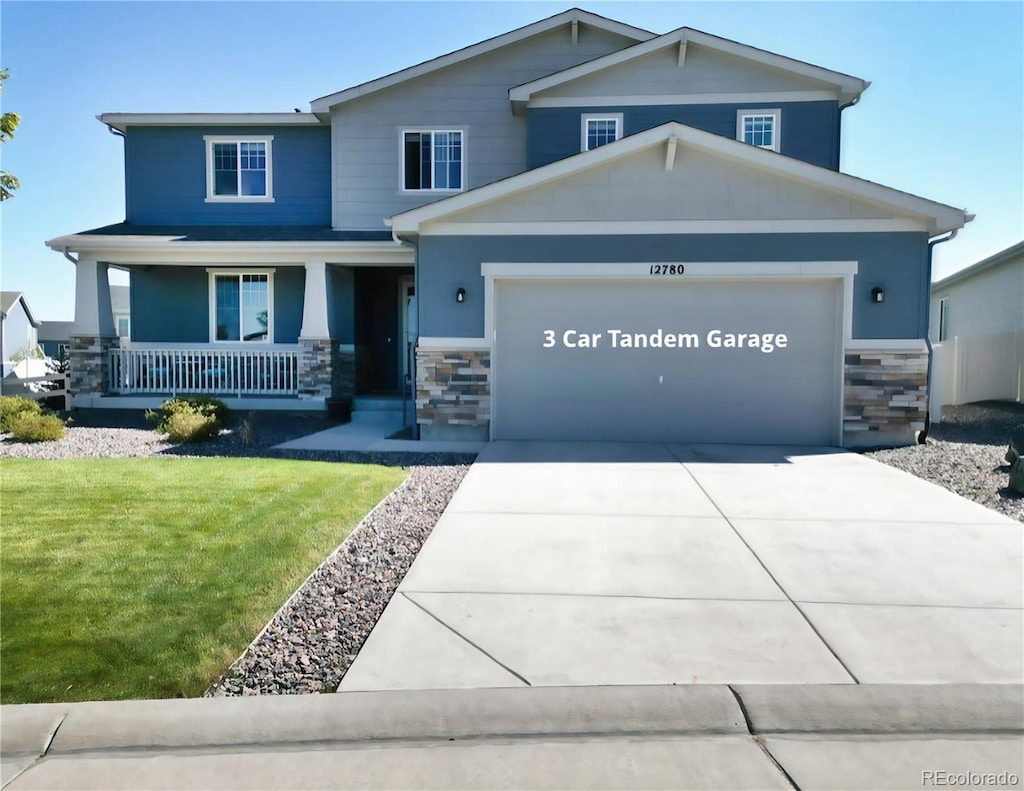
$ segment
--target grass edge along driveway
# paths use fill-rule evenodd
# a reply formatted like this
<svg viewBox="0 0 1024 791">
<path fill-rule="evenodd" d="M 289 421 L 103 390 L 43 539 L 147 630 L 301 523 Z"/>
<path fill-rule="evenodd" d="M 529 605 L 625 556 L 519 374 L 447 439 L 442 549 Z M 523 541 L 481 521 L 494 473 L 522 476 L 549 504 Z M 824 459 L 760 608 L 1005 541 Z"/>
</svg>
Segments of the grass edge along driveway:
<svg viewBox="0 0 1024 791">
<path fill-rule="evenodd" d="M 0 474 L 0 703 L 197 697 L 233 662 L 286 599 L 376 505 L 408 475 L 406 470 L 378 466 L 266 459 L 158 458 L 136 459 L 4 460 Z"/>
</svg>

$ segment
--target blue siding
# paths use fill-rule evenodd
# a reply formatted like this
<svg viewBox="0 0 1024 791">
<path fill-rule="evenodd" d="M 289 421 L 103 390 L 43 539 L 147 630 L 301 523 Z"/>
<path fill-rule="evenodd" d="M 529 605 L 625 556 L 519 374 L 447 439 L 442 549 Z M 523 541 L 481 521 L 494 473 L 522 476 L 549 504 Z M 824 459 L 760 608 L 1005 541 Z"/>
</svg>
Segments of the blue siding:
<svg viewBox="0 0 1024 791">
<path fill-rule="evenodd" d="M 242 128 L 211 127 L 129 128 L 125 141 L 126 177 L 126 218 L 131 223 L 154 225 L 190 224 L 195 225 L 331 225 L 331 151 L 330 128 L 326 127 L 276 127 Z M 206 203 L 206 151 L 204 135 L 236 135 L 272 135 L 273 203 Z"/>
<path fill-rule="evenodd" d="M 927 333 L 927 234 L 907 232 L 903 233 L 834 234 L 667 235 L 617 236 L 421 237 L 418 249 L 420 330 L 422 336 L 483 337 L 484 327 L 484 282 L 479 269 L 482 261 L 495 262 L 748 261 L 794 261 L 855 260 L 860 264 L 854 285 L 853 336 L 860 339 L 897 338 L 924 338 Z M 882 285 L 887 295 L 884 304 L 874 304 L 870 297 L 871 288 Z M 459 287 L 467 289 L 465 302 L 457 305 L 452 296 Z"/>
<path fill-rule="evenodd" d="M 581 152 L 581 115 L 585 113 L 623 113 L 623 136 L 643 131 L 670 121 L 675 121 L 735 140 L 737 128 L 737 111 L 741 109 L 781 108 L 781 153 L 814 164 L 835 170 L 839 170 L 839 140 L 840 114 L 837 102 L 831 101 L 773 104 L 731 104 L 552 108 L 529 109 L 527 115 L 527 168 L 532 169 Z"/>
<path fill-rule="evenodd" d="M 140 342 L 209 343 L 209 274 L 204 267 L 176 267 L 161 266 L 131 272 L 132 340 Z M 304 267 L 276 267 L 274 275 L 274 341 L 278 343 L 296 343 L 301 329 L 305 276 Z"/>
</svg>

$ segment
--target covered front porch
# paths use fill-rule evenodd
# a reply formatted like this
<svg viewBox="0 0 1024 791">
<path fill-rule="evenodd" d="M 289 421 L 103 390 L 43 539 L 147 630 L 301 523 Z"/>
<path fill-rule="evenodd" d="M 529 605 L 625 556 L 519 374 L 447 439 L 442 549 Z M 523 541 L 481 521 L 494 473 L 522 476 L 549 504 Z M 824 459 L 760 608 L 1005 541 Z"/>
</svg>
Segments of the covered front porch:
<svg viewBox="0 0 1024 791">
<path fill-rule="evenodd" d="M 225 229 L 139 229 L 124 224 L 47 242 L 76 265 L 76 306 L 69 353 L 72 405 L 86 407 L 122 407 L 184 394 L 209 395 L 253 409 L 325 410 L 333 402 L 349 402 L 359 393 L 401 394 L 401 384 L 412 381 L 410 344 L 415 344 L 415 320 L 410 321 L 410 301 L 415 293 L 413 250 L 387 239 L 351 239 L 352 233 L 327 232 L 328 239 L 281 241 L 281 229 L 240 229 L 246 240 L 217 238 Z M 130 338 L 117 338 L 109 297 L 109 270 L 118 269 L 129 272 L 133 321 Z"/>
</svg>

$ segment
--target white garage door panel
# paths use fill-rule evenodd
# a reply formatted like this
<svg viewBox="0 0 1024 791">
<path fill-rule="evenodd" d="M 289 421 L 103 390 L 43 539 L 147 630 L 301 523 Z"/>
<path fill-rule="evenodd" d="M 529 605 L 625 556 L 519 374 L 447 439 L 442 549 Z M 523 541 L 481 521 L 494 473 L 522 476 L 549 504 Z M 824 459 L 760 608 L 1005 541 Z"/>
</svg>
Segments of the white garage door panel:
<svg viewBox="0 0 1024 791">
<path fill-rule="evenodd" d="M 494 324 L 496 331 L 494 370 L 495 435 L 501 439 L 605 440 L 833 444 L 838 420 L 838 336 L 841 312 L 839 280 L 679 281 L 498 280 L 495 285 Z M 692 332 L 699 336 L 699 349 L 612 348 L 609 328 L 629 333 Z M 766 354 L 757 349 L 709 348 L 706 334 L 710 331 L 787 334 L 789 346 Z M 561 342 L 563 332 L 603 333 L 597 348 L 565 348 Z M 554 330 L 558 342 L 554 348 L 544 348 L 544 330 Z"/>
</svg>

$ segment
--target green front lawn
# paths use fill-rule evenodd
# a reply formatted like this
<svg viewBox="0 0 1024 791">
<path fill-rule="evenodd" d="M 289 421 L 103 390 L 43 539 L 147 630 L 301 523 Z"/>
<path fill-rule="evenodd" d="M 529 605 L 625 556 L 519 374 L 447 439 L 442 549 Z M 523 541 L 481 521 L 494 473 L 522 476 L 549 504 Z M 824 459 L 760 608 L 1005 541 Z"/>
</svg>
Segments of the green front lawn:
<svg viewBox="0 0 1024 791">
<path fill-rule="evenodd" d="M 405 470 L 376 466 L 261 459 L 187 458 L 145 458 L 141 459 L 3 460 L 0 480 L 0 703 L 198 696 L 223 672 L 304 579 L 407 474 Z"/>
</svg>

